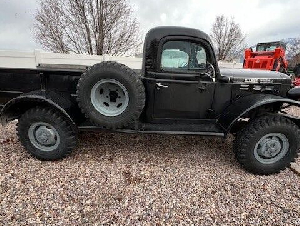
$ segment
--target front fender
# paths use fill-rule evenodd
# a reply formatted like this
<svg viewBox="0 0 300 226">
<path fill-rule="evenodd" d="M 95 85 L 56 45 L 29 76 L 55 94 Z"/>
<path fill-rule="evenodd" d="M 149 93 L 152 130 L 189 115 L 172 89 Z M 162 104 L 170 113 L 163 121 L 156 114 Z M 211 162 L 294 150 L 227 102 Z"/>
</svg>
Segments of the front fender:
<svg viewBox="0 0 300 226">
<path fill-rule="evenodd" d="M 256 94 L 258 95 L 250 95 L 239 99 L 231 104 L 223 113 L 219 118 L 218 121 L 219 125 L 223 128 L 226 133 L 229 133 L 232 127 L 237 121 L 245 116 L 252 111 L 259 108 L 263 106 L 272 105 L 276 105 L 280 107 L 283 104 L 289 104 L 293 106 L 297 106 L 300 107 L 300 102 L 278 96 L 270 95 Z"/>
<path fill-rule="evenodd" d="M 1 109 L 0 114 L 0 121 L 2 125 L 6 125 L 8 122 L 18 118 L 28 110 L 31 108 L 38 106 L 50 107 L 57 110 L 62 113 L 62 114 L 69 122 L 72 126 L 76 127 L 76 125 L 65 109 L 50 99 L 49 99 L 44 96 L 32 94 L 27 94 L 29 95 L 23 95 L 18 97 L 11 100 Z"/>
</svg>

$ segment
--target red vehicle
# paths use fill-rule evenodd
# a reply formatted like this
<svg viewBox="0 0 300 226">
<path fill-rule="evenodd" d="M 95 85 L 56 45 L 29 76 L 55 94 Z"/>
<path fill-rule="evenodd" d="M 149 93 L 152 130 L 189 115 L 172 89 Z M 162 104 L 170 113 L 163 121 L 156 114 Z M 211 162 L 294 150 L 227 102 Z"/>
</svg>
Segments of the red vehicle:
<svg viewBox="0 0 300 226">
<path fill-rule="evenodd" d="M 287 71 L 288 63 L 286 59 L 286 45 L 282 42 L 278 41 L 278 42 L 263 43 L 259 43 L 256 48 L 256 51 L 254 51 L 250 48 L 245 50 L 245 54 L 244 67 L 246 69 L 258 69 L 265 70 L 278 71 L 284 73 L 288 72 Z"/>
</svg>

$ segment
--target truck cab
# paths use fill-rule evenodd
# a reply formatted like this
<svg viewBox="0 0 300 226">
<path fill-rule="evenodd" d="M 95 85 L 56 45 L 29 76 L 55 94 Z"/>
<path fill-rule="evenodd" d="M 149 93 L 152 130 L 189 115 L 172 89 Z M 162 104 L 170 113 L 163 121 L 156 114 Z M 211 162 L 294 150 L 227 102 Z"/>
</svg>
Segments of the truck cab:
<svg viewBox="0 0 300 226">
<path fill-rule="evenodd" d="M 147 107 L 147 119 L 156 122 L 166 119 L 172 119 L 197 120 L 206 119 L 211 116 L 209 110 L 211 110 L 214 97 L 215 85 L 216 78 L 220 76 L 216 59 L 209 37 L 205 34 L 197 30 L 182 28 L 178 28 L 174 29 L 166 27 L 162 27 L 151 30 L 147 35 L 144 50 L 144 60 L 142 73 L 150 102 Z"/>
</svg>

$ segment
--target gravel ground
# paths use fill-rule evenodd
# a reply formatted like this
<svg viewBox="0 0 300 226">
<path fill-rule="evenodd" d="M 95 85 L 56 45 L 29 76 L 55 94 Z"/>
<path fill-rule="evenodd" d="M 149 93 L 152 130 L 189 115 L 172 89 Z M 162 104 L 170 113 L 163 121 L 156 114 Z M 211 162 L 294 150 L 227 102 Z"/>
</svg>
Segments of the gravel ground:
<svg viewBox="0 0 300 226">
<path fill-rule="evenodd" d="M 235 160 L 232 151 L 232 138 L 226 140 L 184 136 L 133 135 L 102 133 L 85 133 L 80 135 L 80 146 L 69 158 L 58 162 L 43 162 L 36 160 L 29 156 L 19 143 L 15 134 L 15 124 L 13 123 L 5 128 L 0 127 L 0 225 L 160 225 L 300 225 L 300 178 L 289 169 L 278 175 L 264 177 L 252 175 L 243 171 Z"/>
</svg>

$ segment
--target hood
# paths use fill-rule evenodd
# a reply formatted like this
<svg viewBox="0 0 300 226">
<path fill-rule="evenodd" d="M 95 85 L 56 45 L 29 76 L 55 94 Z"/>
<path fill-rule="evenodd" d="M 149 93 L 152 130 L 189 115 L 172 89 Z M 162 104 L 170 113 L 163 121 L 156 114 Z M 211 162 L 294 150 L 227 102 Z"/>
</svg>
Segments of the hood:
<svg viewBox="0 0 300 226">
<path fill-rule="evenodd" d="M 222 76 L 228 77 L 230 78 L 232 82 L 236 82 L 255 83 L 282 83 L 286 84 L 291 83 L 291 78 L 287 75 L 279 72 L 273 71 L 262 70 L 244 69 L 227 69 L 221 68 L 220 71 Z"/>
</svg>

